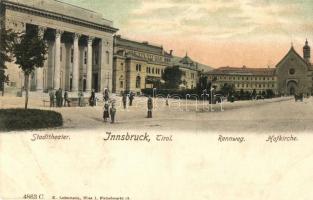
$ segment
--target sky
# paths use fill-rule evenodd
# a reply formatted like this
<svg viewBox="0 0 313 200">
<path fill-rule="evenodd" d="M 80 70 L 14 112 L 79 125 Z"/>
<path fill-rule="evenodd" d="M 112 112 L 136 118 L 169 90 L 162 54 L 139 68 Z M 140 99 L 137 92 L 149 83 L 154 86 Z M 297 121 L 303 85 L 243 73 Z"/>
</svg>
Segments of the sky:
<svg viewBox="0 0 313 200">
<path fill-rule="evenodd" d="M 146 41 L 161 45 L 168 51 L 172 50 L 176 56 L 183 56 L 187 53 L 195 61 L 214 67 L 229 66 L 240 67 L 244 65 L 251 67 L 274 67 L 290 49 L 292 44 L 301 56 L 306 37 L 313 48 L 313 0 L 62 0 L 62 1 L 96 11 L 102 13 L 103 17 L 113 21 L 115 27 L 119 29 L 118 33 L 123 37 L 140 41 Z"/>
</svg>

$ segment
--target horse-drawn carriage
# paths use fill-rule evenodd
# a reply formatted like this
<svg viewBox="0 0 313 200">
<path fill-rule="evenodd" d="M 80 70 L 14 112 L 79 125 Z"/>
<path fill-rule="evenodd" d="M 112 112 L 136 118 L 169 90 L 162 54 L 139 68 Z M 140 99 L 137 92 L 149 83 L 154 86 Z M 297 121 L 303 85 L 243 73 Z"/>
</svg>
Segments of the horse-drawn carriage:
<svg viewBox="0 0 313 200">
<path fill-rule="evenodd" d="M 303 93 L 299 94 L 296 94 L 294 95 L 296 103 L 297 101 L 301 101 L 302 103 L 304 96 L 303 98 Z"/>
</svg>

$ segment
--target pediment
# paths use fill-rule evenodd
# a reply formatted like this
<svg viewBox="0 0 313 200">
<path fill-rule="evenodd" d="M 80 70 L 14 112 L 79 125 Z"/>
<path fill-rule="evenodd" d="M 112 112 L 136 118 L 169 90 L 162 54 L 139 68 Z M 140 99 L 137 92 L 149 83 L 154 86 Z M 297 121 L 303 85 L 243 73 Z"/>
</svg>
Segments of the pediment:
<svg viewBox="0 0 313 200">
<path fill-rule="evenodd" d="M 291 49 L 289 51 L 284 57 L 276 66 L 276 68 L 279 68 L 283 66 L 288 65 L 293 62 L 301 63 L 304 66 L 309 70 L 309 67 L 305 60 L 297 53 L 293 47 L 291 47 Z"/>
</svg>

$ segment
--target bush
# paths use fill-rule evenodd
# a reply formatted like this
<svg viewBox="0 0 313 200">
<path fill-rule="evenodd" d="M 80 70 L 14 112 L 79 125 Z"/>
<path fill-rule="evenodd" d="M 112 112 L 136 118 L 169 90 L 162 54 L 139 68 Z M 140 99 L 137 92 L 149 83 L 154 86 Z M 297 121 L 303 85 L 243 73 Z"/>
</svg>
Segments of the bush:
<svg viewBox="0 0 313 200">
<path fill-rule="evenodd" d="M 48 128 L 59 127 L 63 125 L 63 119 L 61 114 L 53 111 L 33 109 L 0 109 L 0 131 L 24 130 L 31 130 L 44 128 Z"/>
</svg>

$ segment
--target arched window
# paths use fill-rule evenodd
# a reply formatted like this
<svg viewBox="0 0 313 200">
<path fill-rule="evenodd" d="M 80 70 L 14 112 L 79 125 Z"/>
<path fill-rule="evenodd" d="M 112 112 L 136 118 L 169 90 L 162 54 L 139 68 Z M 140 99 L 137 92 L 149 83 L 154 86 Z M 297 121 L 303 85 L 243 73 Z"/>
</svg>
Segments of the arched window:
<svg viewBox="0 0 313 200">
<path fill-rule="evenodd" d="M 138 76 L 136 78 L 136 88 L 140 88 L 141 82 L 141 78 L 142 77 Z"/>
<path fill-rule="evenodd" d="M 107 50 L 106 52 L 106 60 L 107 64 L 110 64 L 110 54 Z"/>
</svg>

